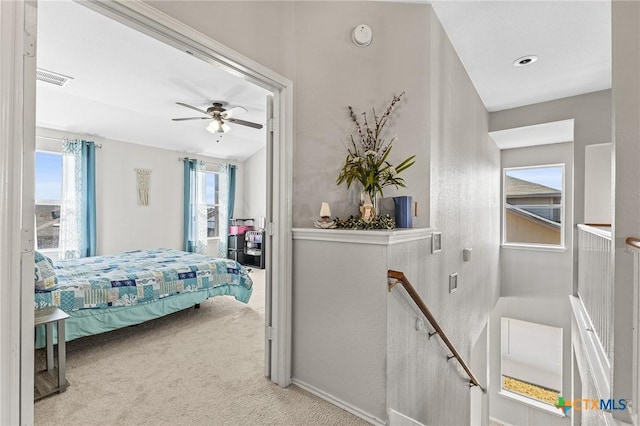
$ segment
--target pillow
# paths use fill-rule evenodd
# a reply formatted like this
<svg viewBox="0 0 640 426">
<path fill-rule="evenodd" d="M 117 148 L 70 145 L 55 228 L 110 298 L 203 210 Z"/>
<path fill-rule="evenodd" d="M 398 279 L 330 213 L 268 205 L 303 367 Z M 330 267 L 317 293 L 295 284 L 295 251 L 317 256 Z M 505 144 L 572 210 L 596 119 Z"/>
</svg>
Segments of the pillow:
<svg viewBox="0 0 640 426">
<path fill-rule="evenodd" d="M 35 261 L 35 288 L 39 290 L 46 290 L 48 291 L 53 290 L 57 287 L 58 281 L 53 266 L 53 261 L 36 250 L 34 255 Z"/>
</svg>

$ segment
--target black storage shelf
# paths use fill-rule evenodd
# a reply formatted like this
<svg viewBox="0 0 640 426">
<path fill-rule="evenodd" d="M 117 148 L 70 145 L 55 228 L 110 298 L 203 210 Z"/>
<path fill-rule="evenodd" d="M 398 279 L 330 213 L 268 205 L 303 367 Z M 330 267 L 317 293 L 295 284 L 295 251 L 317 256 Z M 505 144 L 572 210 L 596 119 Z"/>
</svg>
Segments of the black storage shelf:
<svg viewBox="0 0 640 426">
<path fill-rule="evenodd" d="M 265 233 L 263 229 L 256 231 L 247 231 L 243 234 L 231 235 L 228 236 L 228 258 L 236 261 L 246 266 L 250 266 L 262 269 L 265 269 L 265 254 L 264 239 Z"/>
<path fill-rule="evenodd" d="M 247 231 L 244 235 L 245 242 L 244 243 L 244 257 L 246 265 L 262 269 L 265 267 L 265 252 L 264 240 L 265 234 L 264 230 L 258 230 L 256 231 Z"/>
</svg>

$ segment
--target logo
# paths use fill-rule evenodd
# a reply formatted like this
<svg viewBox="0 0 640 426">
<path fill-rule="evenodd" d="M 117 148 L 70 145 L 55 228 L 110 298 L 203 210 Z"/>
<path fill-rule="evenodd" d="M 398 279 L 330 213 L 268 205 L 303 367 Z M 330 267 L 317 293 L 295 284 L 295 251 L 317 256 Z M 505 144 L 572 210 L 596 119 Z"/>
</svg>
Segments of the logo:
<svg viewBox="0 0 640 426">
<path fill-rule="evenodd" d="M 602 399 L 575 399 L 572 401 L 567 401 L 561 396 L 559 396 L 555 407 L 563 411 L 563 415 L 567 415 L 568 411 L 572 408 L 577 411 L 590 410 L 601 410 L 605 411 L 624 410 L 627 408 L 627 399 L 617 399 L 619 400 L 610 399 L 606 400 Z"/>
<path fill-rule="evenodd" d="M 572 408 L 572 403 L 570 402 L 565 402 L 564 398 L 560 395 L 558 398 L 557 404 L 556 402 L 555 407 L 562 410 L 565 415 L 567 415 L 568 411 Z"/>
</svg>

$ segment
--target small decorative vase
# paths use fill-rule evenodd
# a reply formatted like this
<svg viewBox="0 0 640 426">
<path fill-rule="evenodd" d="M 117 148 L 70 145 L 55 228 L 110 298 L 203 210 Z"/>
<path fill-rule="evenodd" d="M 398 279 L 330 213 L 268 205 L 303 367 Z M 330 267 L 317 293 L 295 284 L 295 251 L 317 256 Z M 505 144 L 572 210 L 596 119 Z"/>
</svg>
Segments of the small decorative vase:
<svg viewBox="0 0 640 426">
<path fill-rule="evenodd" d="M 363 190 L 360 194 L 360 215 L 363 220 L 368 223 L 373 220 L 378 216 L 379 200 L 378 195 L 376 191 L 371 191 Z"/>
</svg>

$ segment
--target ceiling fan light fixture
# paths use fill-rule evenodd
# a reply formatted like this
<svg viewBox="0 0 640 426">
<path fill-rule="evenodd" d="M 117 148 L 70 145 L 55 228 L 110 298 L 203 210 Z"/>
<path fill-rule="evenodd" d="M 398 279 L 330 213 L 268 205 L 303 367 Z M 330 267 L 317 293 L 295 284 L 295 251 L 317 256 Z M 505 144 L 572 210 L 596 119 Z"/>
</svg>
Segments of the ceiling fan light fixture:
<svg viewBox="0 0 640 426">
<path fill-rule="evenodd" d="M 207 130 L 212 133 L 219 133 L 223 132 L 221 128 L 220 123 L 217 122 L 219 121 L 214 120 L 207 126 Z"/>
<path fill-rule="evenodd" d="M 528 56 L 524 56 L 517 59 L 513 62 L 513 66 L 519 67 L 529 65 L 537 61 L 538 59 L 539 58 L 535 55 L 526 55 Z"/>
<path fill-rule="evenodd" d="M 207 130 L 212 133 L 226 133 L 232 129 L 225 121 L 228 121 L 235 124 L 256 129 L 262 129 L 263 125 L 258 123 L 232 118 L 231 115 L 238 111 L 249 112 L 246 108 L 241 106 L 237 106 L 227 109 L 223 107 L 226 103 L 220 102 L 214 102 L 213 105 L 205 110 L 191 105 L 180 102 L 176 102 L 176 104 L 202 113 L 205 116 L 195 117 L 172 118 L 172 121 L 203 120 L 212 120 L 207 127 Z"/>
<path fill-rule="evenodd" d="M 225 123 L 214 119 L 207 127 L 207 130 L 212 133 L 227 133 L 227 132 L 232 129 Z"/>
</svg>

